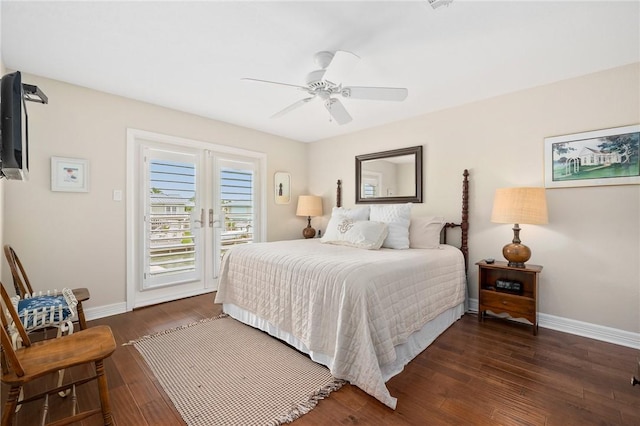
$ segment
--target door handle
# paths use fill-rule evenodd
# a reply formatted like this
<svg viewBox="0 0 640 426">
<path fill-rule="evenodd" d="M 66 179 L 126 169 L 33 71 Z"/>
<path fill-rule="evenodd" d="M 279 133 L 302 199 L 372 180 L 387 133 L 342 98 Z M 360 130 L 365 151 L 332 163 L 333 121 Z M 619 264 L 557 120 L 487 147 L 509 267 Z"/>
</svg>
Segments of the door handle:
<svg viewBox="0 0 640 426">
<path fill-rule="evenodd" d="M 200 226 L 201 227 L 204 225 L 205 219 L 204 215 L 205 217 L 204 209 L 201 209 L 200 215 L 200 219 L 193 219 L 194 224 L 195 223 L 198 223 Z"/>
<path fill-rule="evenodd" d="M 214 215 L 214 213 L 213 209 L 209 209 L 209 227 L 211 228 L 215 227 L 219 229 L 220 225 L 219 215 Z"/>
</svg>

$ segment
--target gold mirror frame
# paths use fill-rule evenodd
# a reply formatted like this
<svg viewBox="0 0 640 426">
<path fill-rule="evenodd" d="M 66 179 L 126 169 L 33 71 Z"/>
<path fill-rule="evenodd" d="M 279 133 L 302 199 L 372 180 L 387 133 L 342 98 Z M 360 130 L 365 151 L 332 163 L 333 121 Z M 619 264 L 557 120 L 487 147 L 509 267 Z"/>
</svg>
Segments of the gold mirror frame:
<svg viewBox="0 0 640 426">
<path fill-rule="evenodd" d="M 404 203 L 409 202 L 422 203 L 423 194 L 422 183 L 422 161 L 423 153 L 422 146 L 411 147 L 375 153 L 359 155 L 355 157 L 356 165 L 355 164 L 356 176 L 356 204 L 394 203 Z M 414 156 L 414 183 L 415 190 L 412 195 L 392 196 L 382 196 L 366 197 L 362 195 L 362 187 L 363 179 L 362 175 L 363 169 L 363 162 L 375 160 L 389 159 L 403 156 Z"/>
</svg>

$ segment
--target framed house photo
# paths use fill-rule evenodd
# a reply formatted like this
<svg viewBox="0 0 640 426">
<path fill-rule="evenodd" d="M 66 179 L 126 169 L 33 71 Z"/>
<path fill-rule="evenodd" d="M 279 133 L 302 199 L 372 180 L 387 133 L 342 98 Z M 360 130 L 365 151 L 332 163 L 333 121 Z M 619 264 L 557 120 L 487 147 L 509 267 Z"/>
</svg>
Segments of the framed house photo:
<svg viewBox="0 0 640 426">
<path fill-rule="evenodd" d="M 640 184 L 640 125 L 627 126 L 546 138 L 544 143 L 545 159 L 545 187 L 550 188 L 613 185 Z"/>
<path fill-rule="evenodd" d="M 55 157 L 51 157 L 51 191 L 74 192 L 89 192 L 88 184 L 89 178 L 89 167 L 88 160 L 71 158 Z"/>
</svg>

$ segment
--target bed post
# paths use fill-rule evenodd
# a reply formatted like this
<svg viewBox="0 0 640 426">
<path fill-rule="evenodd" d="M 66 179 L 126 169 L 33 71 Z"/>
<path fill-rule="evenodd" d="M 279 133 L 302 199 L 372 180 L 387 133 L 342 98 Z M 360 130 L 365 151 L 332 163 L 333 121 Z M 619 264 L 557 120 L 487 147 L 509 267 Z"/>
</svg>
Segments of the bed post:
<svg viewBox="0 0 640 426">
<path fill-rule="evenodd" d="M 468 269 L 468 229 L 469 225 L 468 218 L 468 199 L 469 183 L 468 181 L 469 173 L 466 168 L 463 173 L 462 198 L 462 214 L 460 223 L 445 223 L 441 235 L 441 243 L 447 244 L 447 229 L 460 227 L 461 231 L 461 240 L 459 249 L 461 250 L 465 263 L 465 268 Z"/>
<path fill-rule="evenodd" d="M 469 187 L 469 183 L 468 179 L 469 175 L 468 169 L 465 169 L 463 173 L 464 179 L 463 178 L 462 201 L 462 207 L 461 230 L 461 250 L 463 254 L 465 262 L 465 267 L 468 272 L 468 229 L 469 225 L 468 218 L 468 205 L 469 201 L 468 197 Z"/>
<path fill-rule="evenodd" d="M 341 185 L 341 180 L 337 180 L 336 200 L 336 207 L 341 207 L 342 202 Z"/>
</svg>

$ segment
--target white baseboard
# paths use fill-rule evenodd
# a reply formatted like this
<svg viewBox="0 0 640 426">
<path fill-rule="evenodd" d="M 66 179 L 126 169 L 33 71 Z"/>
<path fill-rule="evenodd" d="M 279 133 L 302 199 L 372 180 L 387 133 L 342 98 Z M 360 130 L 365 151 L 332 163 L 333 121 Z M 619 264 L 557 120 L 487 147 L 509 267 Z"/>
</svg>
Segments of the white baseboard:
<svg viewBox="0 0 640 426">
<path fill-rule="evenodd" d="M 640 349 L 640 333 L 636 333 L 599 325 L 541 313 L 539 313 L 539 326 L 546 328 L 607 342 L 636 349 Z"/>
<path fill-rule="evenodd" d="M 538 313 L 538 323 L 539 327 L 546 328 L 567 333 L 581 336 L 636 349 L 640 349 L 640 333 L 636 333 L 604 326 L 575 320 L 556 316 L 542 313 Z M 478 313 L 478 299 L 469 299 L 469 311 Z"/>
<path fill-rule="evenodd" d="M 636 333 L 604 326 L 551 315 L 542 313 L 538 314 L 539 327 L 545 328 L 585 337 L 636 349 L 640 349 L 640 333 Z M 87 320 L 97 319 L 119 314 L 126 312 L 126 302 L 85 309 L 85 316 Z M 468 299 L 468 311 L 478 313 L 478 299 Z"/>
<path fill-rule="evenodd" d="M 89 308 L 84 309 L 86 321 L 98 319 L 127 312 L 127 303 L 125 302 Z M 171 295 L 145 301 L 145 303 L 135 307 L 137 308 L 171 301 L 175 299 L 175 295 Z M 180 294 L 179 298 L 185 298 L 210 293 L 216 290 L 208 288 L 206 289 L 201 289 Z"/>
<path fill-rule="evenodd" d="M 114 304 L 95 307 L 89 308 L 84 308 L 85 317 L 87 321 L 98 319 L 127 312 L 126 308 L 127 308 L 126 302 L 122 302 Z"/>
</svg>

